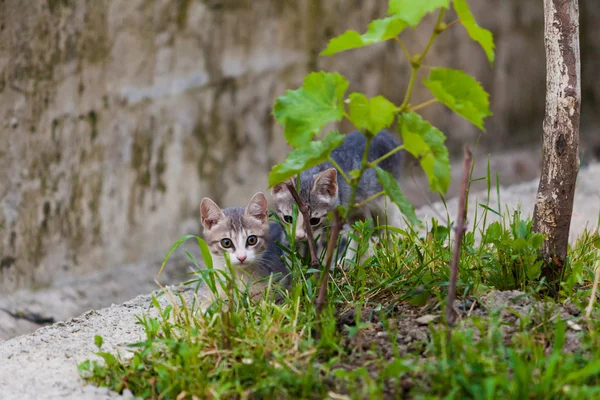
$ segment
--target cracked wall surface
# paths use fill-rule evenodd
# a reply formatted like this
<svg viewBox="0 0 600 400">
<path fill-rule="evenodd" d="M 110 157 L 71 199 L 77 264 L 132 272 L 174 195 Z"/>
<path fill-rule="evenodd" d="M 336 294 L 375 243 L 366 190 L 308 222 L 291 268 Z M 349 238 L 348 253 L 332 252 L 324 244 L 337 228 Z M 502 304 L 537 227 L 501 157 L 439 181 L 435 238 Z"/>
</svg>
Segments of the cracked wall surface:
<svg viewBox="0 0 600 400">
<path fill-rule="evenodd" d="M 9 292 L 21 287 L 44 287 L 58 274 L 84 273 L 149 257 L 160 257 L 181 234 L 198 232 L 197 209 L 201 198 L 207 195 L 226 206 L 236 204 L 266 186 L 266 172 L 288 151 L 270 112 L 274 99 L 289 88 L 297 87 L 307 71 L 316 69 L 337 70 L 351 79 L 351 89 L 384 95 L 400 103 L 410 68 L 393 42 L 328 58 L 316 57 L 329 38 L 348 29 L 364 29 L 370 19 L 385 16 L 386 1 L 321 0 L 0 0 L 0 292 Z M 543 113 L 544 63 L 542 7 L 516 0 L 497 3 L 495 13 L 486 12 L 486 0 L 472 5 L 480 24 L 491 29 L 498 40 L 495 68 L 489 66 L 483 53 L 458 26 L 439 38 L 427 63 L 462 68 L 476 75 L 491 94 L 494 117 L 490 120 L 485 145 L 538 141 Z M 600 9 L 594 0 L 582 0 L 582 45 L 584 80 L 584 106 L 581 120 L 584 127 L 596 127 L 595 115 L 586 112 L 586 104 L 597 105 L 599 86 L 585 75 L 597 68 L 599 58 L 591 19 Z M 464 140 L 473 140 L 479 134 L 464 121 L 438 106 L 426 109 L 424 115 L 449 135 L 451 148 L 459 148 Z M 406 34 L 406 41 L 413 52 L 425 45 L 432 23 L 431 17 L 422 29 Z M 430 98 L 423 92 L 416 92 L 414 103 Z"/>
</svg>

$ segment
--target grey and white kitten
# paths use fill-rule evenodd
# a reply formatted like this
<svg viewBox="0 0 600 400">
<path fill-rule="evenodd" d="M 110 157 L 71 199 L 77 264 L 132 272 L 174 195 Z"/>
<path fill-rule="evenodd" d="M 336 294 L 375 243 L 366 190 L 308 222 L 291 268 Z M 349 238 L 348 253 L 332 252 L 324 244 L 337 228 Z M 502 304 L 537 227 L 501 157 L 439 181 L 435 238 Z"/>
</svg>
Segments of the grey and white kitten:
<svg viewBox="0 0 600 400">
<path fill-rule="evenodd" d="M 267 282 L 269 275 L 273 275 L 273 280 L 286 287 L 290 284 L 289 272 L 282 259 L 282 250 L 277 246 L 276 241 L 281 241 L 284 235 L 281 226 L 276 222 L 269 223 L 268 216 L 267 201 L 263 193 L 259 192 L 253 196 L 246 208 L 240 207 L 235 207 L 220 209 L 217 204 L 208 198 L 204 198 L 201 203 L 201 222 L 204 228 L 204 236 L 213 258 L 214 268 L 225 270 L 227 269 L 224 253 L 228 253 L 230 261 L 236 273 L 236 281 L 240 289 L 245 290 L 244 286 L 250 284 L 254 286 L 257 281 Z M 258 285 L 258 291 L 262 290 L 262 285 Z"/>
<path fill-rule="evenodd" d="M 325 237 L 326 219 L 327 213 L 339 205 L 347 206 L 351 191 L 349 184 L 338 173 L 330 162 L 325 162 L 300 173 L 300 187 L 296 188 L 302 201 L 310 205 L 311 215 L 310 223 L 315 237 L 320 236 Z M 370 202 L 353 212 L 348 221 L 350 225 L 359 220 L 373 219 L 376 223 L 392 225 L 397 227 L 401 225 L 402 217 L 399 209 L 389 200 L 382 196 Z M 351 170 L 360 169 L 366 142 L 365 136 L 359 132 L 353 132 L 345 137 L 344 142 L 331 153 L 331 157 L 347 175 Z M 272 193 L 275 209 L 282 221 L 291 224 L 294 200 L 285 183 L 273 186 Z M 374 136 L 369 149 L 368 161 L 372 161 L 382 156 L 401 144 L 387 131 L 381 131 Z M 364 172 L 359 184 L 354 203 L 359 203 L 382 190 L 374 169 L 370 168 Z M 377 164 L 384 170 L 391 173 L 397 180 L 400 178 L 402 155 L 398 152 Z M 307 238 L 303 223 L 303 216 L 299 213 L 296 225 L 295 239 L 301 241 Z M 291 183 L 295 186 L 297 181 L 292 178 Z"/>
</svg>

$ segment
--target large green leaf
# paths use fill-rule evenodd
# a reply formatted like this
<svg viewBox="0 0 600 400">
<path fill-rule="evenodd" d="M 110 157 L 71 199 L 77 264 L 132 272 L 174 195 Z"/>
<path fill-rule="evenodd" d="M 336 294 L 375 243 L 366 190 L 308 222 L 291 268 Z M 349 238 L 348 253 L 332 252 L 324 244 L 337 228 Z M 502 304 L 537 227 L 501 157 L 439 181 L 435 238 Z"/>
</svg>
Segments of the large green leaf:
<svg viewBox="0 0 600 400">
<path fill-rule="evenodd" d="M 405 150 L 418 159 L 422 168 L 427 175 L 431 191 L 445 193 L 450 183 L 451 173 L 451 169 L 448 150 L 444 143 L 446 139 L 444 134 L 428 122 L 422 119 L 420 115 L 414 112 L 402 114 L 399 129 L 402 137 Z"/>
<path fill-rule="evenodd" d="M 289 90 L 275 101 L 274 114 L 278 122 L 284 126 L 284 132 L 287 142 L 294 147 L 299 147 L 310 143 L 314 135 L 320 132 L 323 126 L 330 122 L 339 121 L 344 116 L 344 109 L 343 98 L 349 83 L 343 76 L 338 73 L 315 72 L 310 74 L 304 79 L 303 86 L 296 90 Z"/>
<path fill-rule="evenodd" d="M 411 27 L 415 27 L 425 15 L 436 10 L 437 9 L 442 7 L 447 8 L 449 7 L 450 0 L 389 0 L 388 14 L 392 14 L 406 21 Z"/>
<path fill-rule="evenodd" d="M 437 99 L 455 112 L 475 125 L 485 132 L 483 121 L 485 118 L 492 115 L 489 109 L 488 93 L 484 90 L 480 83 L 463 71 L 449 68 L 433 68 L 430 73 L 429 77 L 423 83 L 432 93 Z"/>
<path fill-rule="evenodd" d="M 297 148 L 291 151 L 283 162 L 273 167 L 269 175 L 269 186 L 271 187 L 284 181 L 298 174 L 304 170 L 327 160 L 331 152 L 343 142 L 345 136 L 336 131 L 333 131 L 326 135 L 324 139 L 320 141 L 312 141 L 305 145 Z"/>
<path fill-rule="evenodd" d="M 374 97 L 369 100 L 363 93 L 352 93 L 349 97 L 349 104 L 350 118 L 353 124 L 360 130 L 366 130 L 368 134 L 374 135 L 381 130 L 389 126 L 393 123 L 396 114 L 398 110 L 397 107 L 383 96 L 378 96 Z"/>
<path fill-rule="evenodd" d="M 495 47 L 492 33 L 488 30 L 481 27 L 477 24 L 473 15 L 470 10 L 466 0 L 454 0 L 454 7 L 461 22 L 467 31 L 470 38 L 479 43 L 484 50 L 491 65 L 494 60 L 494 49 Z"/>
<path fill-rule="evenodd" d="M 350 29 L 338 37 L 331 39 L 326 49 L 321 52 L 320 55 L 330 56 L 343 51 L 362 47 L 394 38 L 403 30 L 408 26 L 407 22 L 397 16 L 393 16 L 382 19 L 374 20 L 368 26 L 368 30 L 364 35 Z"/>
<path fill-rule="evenodd" d="M 404 195 L 398 183 L 392 174 L 382 169 L 378 166 L 375 166 L 376 174 L 378 179 L 389 198 L 398 206 L 400 210 L 412 224 L 419 225 L 420 223 L 413 206 Z"/>
</svg>

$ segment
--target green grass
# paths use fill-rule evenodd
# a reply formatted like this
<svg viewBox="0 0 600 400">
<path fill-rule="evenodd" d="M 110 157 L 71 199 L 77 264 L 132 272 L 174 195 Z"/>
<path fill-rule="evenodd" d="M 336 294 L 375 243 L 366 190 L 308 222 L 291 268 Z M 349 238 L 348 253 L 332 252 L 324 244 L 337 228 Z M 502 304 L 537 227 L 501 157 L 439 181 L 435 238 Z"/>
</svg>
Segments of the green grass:
<svg viewBox="0 0 600 400">
<path fill-rule="evenodd" d="M 488 212 L 499 213 L 488 205 L 480 205 L 481 212 L 463 242 L 458 288 L 459 304 L 466 303 L 459 325 L 450 332 L 442 317 L 428 327 L 419 325 L 415 318 L 425 314 L 439 315 L 445 301 L 452 244 L 451 227 L 432 220 L 425 232 L 381 227 L 376 245 L 359 239 L 359 256 L 371 246 L 374 254 L 351 268 L 335 270 L 328 289 L 328 302 L 322 315 L 317 317 L 313 306 L 318 286 L 315 275 L 294 251 L 285 248 L 294 283 L 292 292 L 281 294 L 279 301 L 272 300 L 278 288 L 271 285 L 263 297 L 258 299 L 234 288 L 227 274 L 210 269 L 201 271 L 190 284 L 205 282 L 215 293 L 220 285 L 224 296 L 202 311 L 199 303 L 168 292 L 171 304 L 163 309 L 156 300 L 157 318 L 140 314 L 138 323 L 144 327 L 146 340 L 128 346 L 134 357 L 102 352 L 102 340 L 97 338 L 101 361 L 86 361 L 78 367 L 83 377 L 93 384 L 120 392 L 126 388 L 139 397 L 169 399 L 218 398 L 275 398 L 280 399 L 363 398 L 583 399 L 600 397 L 600 351 L 598 306 L 589 322 L 580 315 L 565 318 L 558 312 L 564 303 L 583 311 L 589 299 L 600 240 L 597 233 L 586 231 L 570 249 L 558 299 L 549 299 L 534 256 L 542 238 L 531 232 L 531 222 L 516 211 L 496 223 L 488 223 Z M 532 307 L 504 312 L 485 308 L 483 298 L 494 289 L 519 289 Z M 373 227 L 357 223 L 355 237 L 368 237 Z M 407 341 L 413 335 L 411 326 L 422 335 Z"/>
</svg>

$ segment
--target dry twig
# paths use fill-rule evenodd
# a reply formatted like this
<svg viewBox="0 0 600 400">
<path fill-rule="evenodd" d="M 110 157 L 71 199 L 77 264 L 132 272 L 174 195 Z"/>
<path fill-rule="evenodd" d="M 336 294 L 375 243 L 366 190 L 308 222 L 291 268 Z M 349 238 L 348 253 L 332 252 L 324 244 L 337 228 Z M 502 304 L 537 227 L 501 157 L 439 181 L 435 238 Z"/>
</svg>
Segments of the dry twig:
<svg viewBox="0 0 600 400">
<path fill-rule="evenodd" d="M 310 224 L 310 206 L 304 203 L 298 194 L 295 187 L 292 183 L 286 183 L 287 187 L 289 191 L 292 195 L 298 206 L 298 210 L 302 213 L 305 232 L 306 232 L 309 249 L 311 260 L 311 268 L 315 269 L 319 269 L 319 260 L 317 254 L 315 241 L 313 235 L 312 228 Z"/>
<path fill-rule="evenodd" d="M 337 245 L 339 234 L 341 230 L 342 224 L 341 218 L 338 211 L 335 209 L 333 223 L 330 234 L 326 254 L 324 270 L 321 279 L 318 296 L 316 302 L 316 310 L 318 315 L 320 314 L 325 303 L 327 294 L 327 285 L 330 267 L 335 249 Z"/>
<path fill-rule="evenodd" d="M 458 274 L 458 267 L 460 256 L 460 251 L 463 237 L 466 230 L 466 205 L 468 197 L 469 181 L 470 169 L 472 158 L 472 154 L 468 145 L 464 145 L 464 164 L 463 175 L 461 183 L 461 189 L 458 207 L 458 215 L 454 229 L 455 231 L 455 239 L 453 251 L 453 255 L 450 270 L 450 281 L 448 295 L 448 299 L 446 307 L 446 320 L 451 327 L 455 322 L 456 317 L 453 305 L 456 295 L 456 285 Z"/>
</svg>

